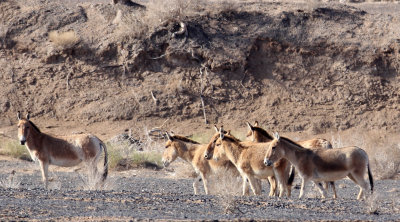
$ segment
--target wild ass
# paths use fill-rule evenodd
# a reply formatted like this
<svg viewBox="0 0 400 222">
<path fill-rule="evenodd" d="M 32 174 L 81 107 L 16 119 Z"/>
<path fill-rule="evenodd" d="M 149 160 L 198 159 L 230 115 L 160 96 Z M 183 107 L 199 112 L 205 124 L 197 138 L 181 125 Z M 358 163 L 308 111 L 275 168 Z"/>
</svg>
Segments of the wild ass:
<svg viewBox="0 0 400 222">
<path fill-rule="evenodd" d="M 309 180 L 313 181 L 319 189 L 324 199 L 326 195 L 326 190 L 317 182 L 326 181 L 333 181 L 348 177 L 361 187 L 357 198 L 358 200 L 362 197 L 364 192 L 368 187 L 368 183 L 365 181 L 364 176 L 367 170 L 371 189 L 373 192 L 373 179 L 370 169 L 368 156 L 366 152 L 360 148 L 354 146 L 341 148 L 312 150 L 306 149 L 298 144 L 286 138 L 282 137 L 282 138 L 276 133 L 265 155 L 264 162 L 266 166 L 272 166 L 275 162 L 282 158 L 289 160 L 297 169 L 302 179 L 301 188 L 299 198 L 302 198 L 304 194 L 304 190 Z"/>
<path fill-rule="evenodd" d="M 210 176 L 214 173 L 218 172 L 225 171 L 236 177 L 240 175 L 236 168 L 229 160 L 213 161 L 208 161 L 203 158 L 203 154 L 208 144 L 200 144 L 197 142 L 182 136 L 176 135 L 172 136 L 168 133 L 165 133 L 168 139 L 165 145 L 165 150 L 163 154 L 162 161 L 165 167 L 166 167 L 171 163 L 178 157 L 182 158 L 182 159 L 191 164 L 195 171 L 198 177 L 194 179 L 193 184 L 194 194 L 198 194 L 199 181 L 202 180 L 204 188 L 206 194 L 209 194 L 208 187 L 208 180 Z"/>
<path fill-rule="evenodd" d="M 83 162 L 88 166 L 89 173 L 95 176 L 98 174 L 97 164 L 100 158 L 101 152 L 104 151 L 104 170 L 101 176 L 101 184 L 106 180 L 108 173 L 108 169 L 107 150 L 105 144 L 96 136 L 89 134 L 81 134 L 59 137 L 55 137 L 40 131 L 38 127 L 31 121 L 29 113 L 27 114 L 26 118 L 21 118 L 20 112 L 18 112 L 18 137 L 21 145 L 26 145 L 33 161 L 39 161 L 43 180 L 46 190 L 48 186 L 48 168 L 50 164 L 65 167 L 70 167 L 75 166 Z"/>
<path fill-rule="evenodd" d="M 248 181 L 252 190 L 255 195 L 261 194 L 261 186 L 260 179 L 268 179 L 271 185 L 269 196 L 274 196 L 276 188 L 275 175 L 273 167 L 266 167 L 263 163 L 263 157 L 268 147 L 268 143 L 264 143 L 242 142 L 236 138 L 230 135 L 226 135 L 221 126 L 219 136 L 212 138 L 204 153 L 204 157 L 209 160 L 213 159 L 219 162 L 219 158 L 228 158 L 236 167 L 242 176 L 243 184 L 243 195 L 246 195 L 245 191 L 247 187 L 247 181 Z"/>
<path fill-rule="evenodd" d="M 273 140 L 273 136 L 272 136 L 265 130 L 259 126 L 258 121 L 255 121 L 254 126 L 247 122 L 249 130 L 246 136 L 248 138 L 252 141 L 257 142 L 269 142 Z M 297 141 L 298 144 L 308 149 L 332 149 L 332 144 L 328 140 L 320 138 L 313 139 L 302 141 Z M 287 166 L 290 165 L 286 159 L 281 159 L 274 164 L 274 166 L 277 170 L 276 169 L 276 174 L 287 173 Z M 329 182 L 324 182 L 325 189 L 328 189 L 330 183 L 333 191 L 333 198 L 337 198 L 337 195 L 334 182 L 333 181 Z M 280 193 L 279 195 L 281 198 L 282 194 L 282 190 L 280 185 L 279 186 Z M 283 176 L 277 175 L 278 181 L 281 184 L 283 182 L 278 180 Z M 290 184 L 288 188 L 289 192 L 288 196 L 290 196 L 291 188 Z"/>
</svg>

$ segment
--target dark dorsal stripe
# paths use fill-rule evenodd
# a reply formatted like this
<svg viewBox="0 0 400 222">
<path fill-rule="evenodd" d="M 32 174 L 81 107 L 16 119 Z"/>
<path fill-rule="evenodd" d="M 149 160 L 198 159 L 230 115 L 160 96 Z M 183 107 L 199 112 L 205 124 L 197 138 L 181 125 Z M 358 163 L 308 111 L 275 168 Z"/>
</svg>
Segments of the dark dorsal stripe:
<svg viewBox="0 0 400 222">
<path fill-rule="evenodd" d="M 175 135 L 171 137 L 174 139 L 181 140 L 181 141 L 186 142 L 192 143 L 195 144 L 201 144 L 193 140 L 187 138 L 187 137 L 176 135 Z"/>
<path fill-rule="evenodd" d="M 256 131 L 265 137 L 271 140 L 275 139 L 265 130 L 259 127 L 253 127 L 253 130 Z"/>
<path fill-rule="evenodd" d="M 230 142 L 234 143 L 241 148 L 244 148 L 242 144 L 240 144 L 241 141 L 235 137 L 234 136 L 224 135 L 223 140 L 226 140 Z"/>
<path fill-rule="evenodd" d="M 41 132 L 37 126 L 32 122 L 29 120 L 28 120 L 31 125 L 37 132 L 41 133 Z"/>
<path fill-rule="evenodd" d="M 280 140 L 284 140 L 289 143 L 298 147 L 299 148 L 306 149 L 297 143 L 285 137 L 280 137 Z"/>
</svg>

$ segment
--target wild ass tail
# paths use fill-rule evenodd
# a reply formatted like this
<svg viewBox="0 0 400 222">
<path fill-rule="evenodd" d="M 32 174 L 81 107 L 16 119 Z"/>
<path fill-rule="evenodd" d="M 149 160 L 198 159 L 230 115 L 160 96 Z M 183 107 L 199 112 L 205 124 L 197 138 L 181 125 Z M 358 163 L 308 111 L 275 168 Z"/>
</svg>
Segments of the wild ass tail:
<svg viewBox="0 0 400 222">
<path fill-rule="evenodd" d="M 291 169 L 291 170 L 287 185 L 291 186 L 293 183 L 295 176 L 295 168 L 292 164 Z"/>
<path fill-rule="evenodd" d="M 102 177 L 102 181 L 103 183 L 106 179 L 108 175 L 108 156 L 107 149 L 104 143 L 102 142 L 101 141 L 100 145 L 102 148 L 104 152 L 104 171 Z"/>
<path fill-rule="evenodd" d="M 368 175 L 371 189 L 371 193 L 373 192 L 374 186 L 372 174 L 370 169 L 370 165 L 368 161 L 367 167 L 368 171 Z"/>
</svg>

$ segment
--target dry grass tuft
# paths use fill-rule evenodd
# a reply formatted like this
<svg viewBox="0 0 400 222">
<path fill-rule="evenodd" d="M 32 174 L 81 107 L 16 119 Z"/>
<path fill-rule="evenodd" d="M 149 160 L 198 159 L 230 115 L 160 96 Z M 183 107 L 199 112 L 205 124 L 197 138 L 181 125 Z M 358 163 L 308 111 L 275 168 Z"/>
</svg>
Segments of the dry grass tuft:
<svg viewBox="0 0 400 222">
<path fill-rule="evenodd" d="M 12 170 L 10 174 L 7 178 L 4 178 L 0 179 L 0 187 L 5 188 L 5 189 L 10 188 L 14 189 L 19 188 L 21 183 L 22 179 L 16 176 L 16 171 Z"/>
<path fill-rule="evenodd" d="M 235 196 L 231 195 L 218 195 L 219 199 L 220 205 L 224 214 L 235 214 L 233 215 L 243 214 L 239 207 L 240 206 L 237 201 Z"/>
<path fill-rule="evenodd" d="M 69 31 L 60 33 L 57 31 L 51 31 L 49 34 L 49 40 L 55 44 L 57 46 L 62 48 L 63 49 L 70 48 L 72 47 L 79 42 L 80 39 L 75 32 L 76 31 L 71 30 Z"/>
<path fill-rule="evenodd" d="M 376 192 L 375 192 L 367 198 L 366 203 L 365 201 L 367 213 L 372 214 L 376 214 L 378 215 L 379 213 L 382 201 L 385 198 L 380 193 Z"/>
</svg>

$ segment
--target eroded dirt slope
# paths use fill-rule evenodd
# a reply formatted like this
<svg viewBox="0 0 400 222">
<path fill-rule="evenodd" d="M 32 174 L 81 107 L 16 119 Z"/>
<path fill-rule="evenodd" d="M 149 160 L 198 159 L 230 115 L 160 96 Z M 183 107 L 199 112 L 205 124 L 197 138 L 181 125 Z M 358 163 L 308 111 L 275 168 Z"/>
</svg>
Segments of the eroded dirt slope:
<svg viewBox="0 0 400 222">
<path fill-rule="evenodd" d="M 201 94 L 204 101 L 206 115 L 209 123 L 221 123 L 229 127 L 244 127 L 244 121 L 256 119 L 274 130 L 287 131 L 307 131 L 314 134 L 357 127 L 395 131 L 400 128 L 396 121 L 399 117 L 400 27 L 400 5 L 395 3 L 371 5 L 364 3 L 356 4 L 284 2 L 242 2 L 236 7 L 214 10 L 209 6 L 158 23 L 151 28 L 133 33 L 117 24 L 113 24 L 117 8 L 105 2 L 101 3 L 62 4 L 55 2 L 37 4 L 14 0 L 0 2 L 1 45 L 0 50 L 0 123 L 6 134 L 12 135 L 16 110 L 31 111 L 34 117 L 43 122 L 39 126 L 65 125 L 70 129 L 90 130 L 109 136 L 138 125 L 147 127 L 160 126 L 168 119 L 164 126 L 179 132 L 202 131 L 205 127 L 201 99 Z M 79 36 L 79 42 L 71 47 L 62 48 L 49 41 L 49 32 L 56 30 L 60 32 L 72 30 Z M 179 22 L 183 22 L 187 27 L 187 34 L 173 35 L 180 29 Z M 149 10 L 130 9 L 130 13 L 153 13 Z M 130 27 L 139 30 L 144 26 L 134 22 Z"/>
</svg>

